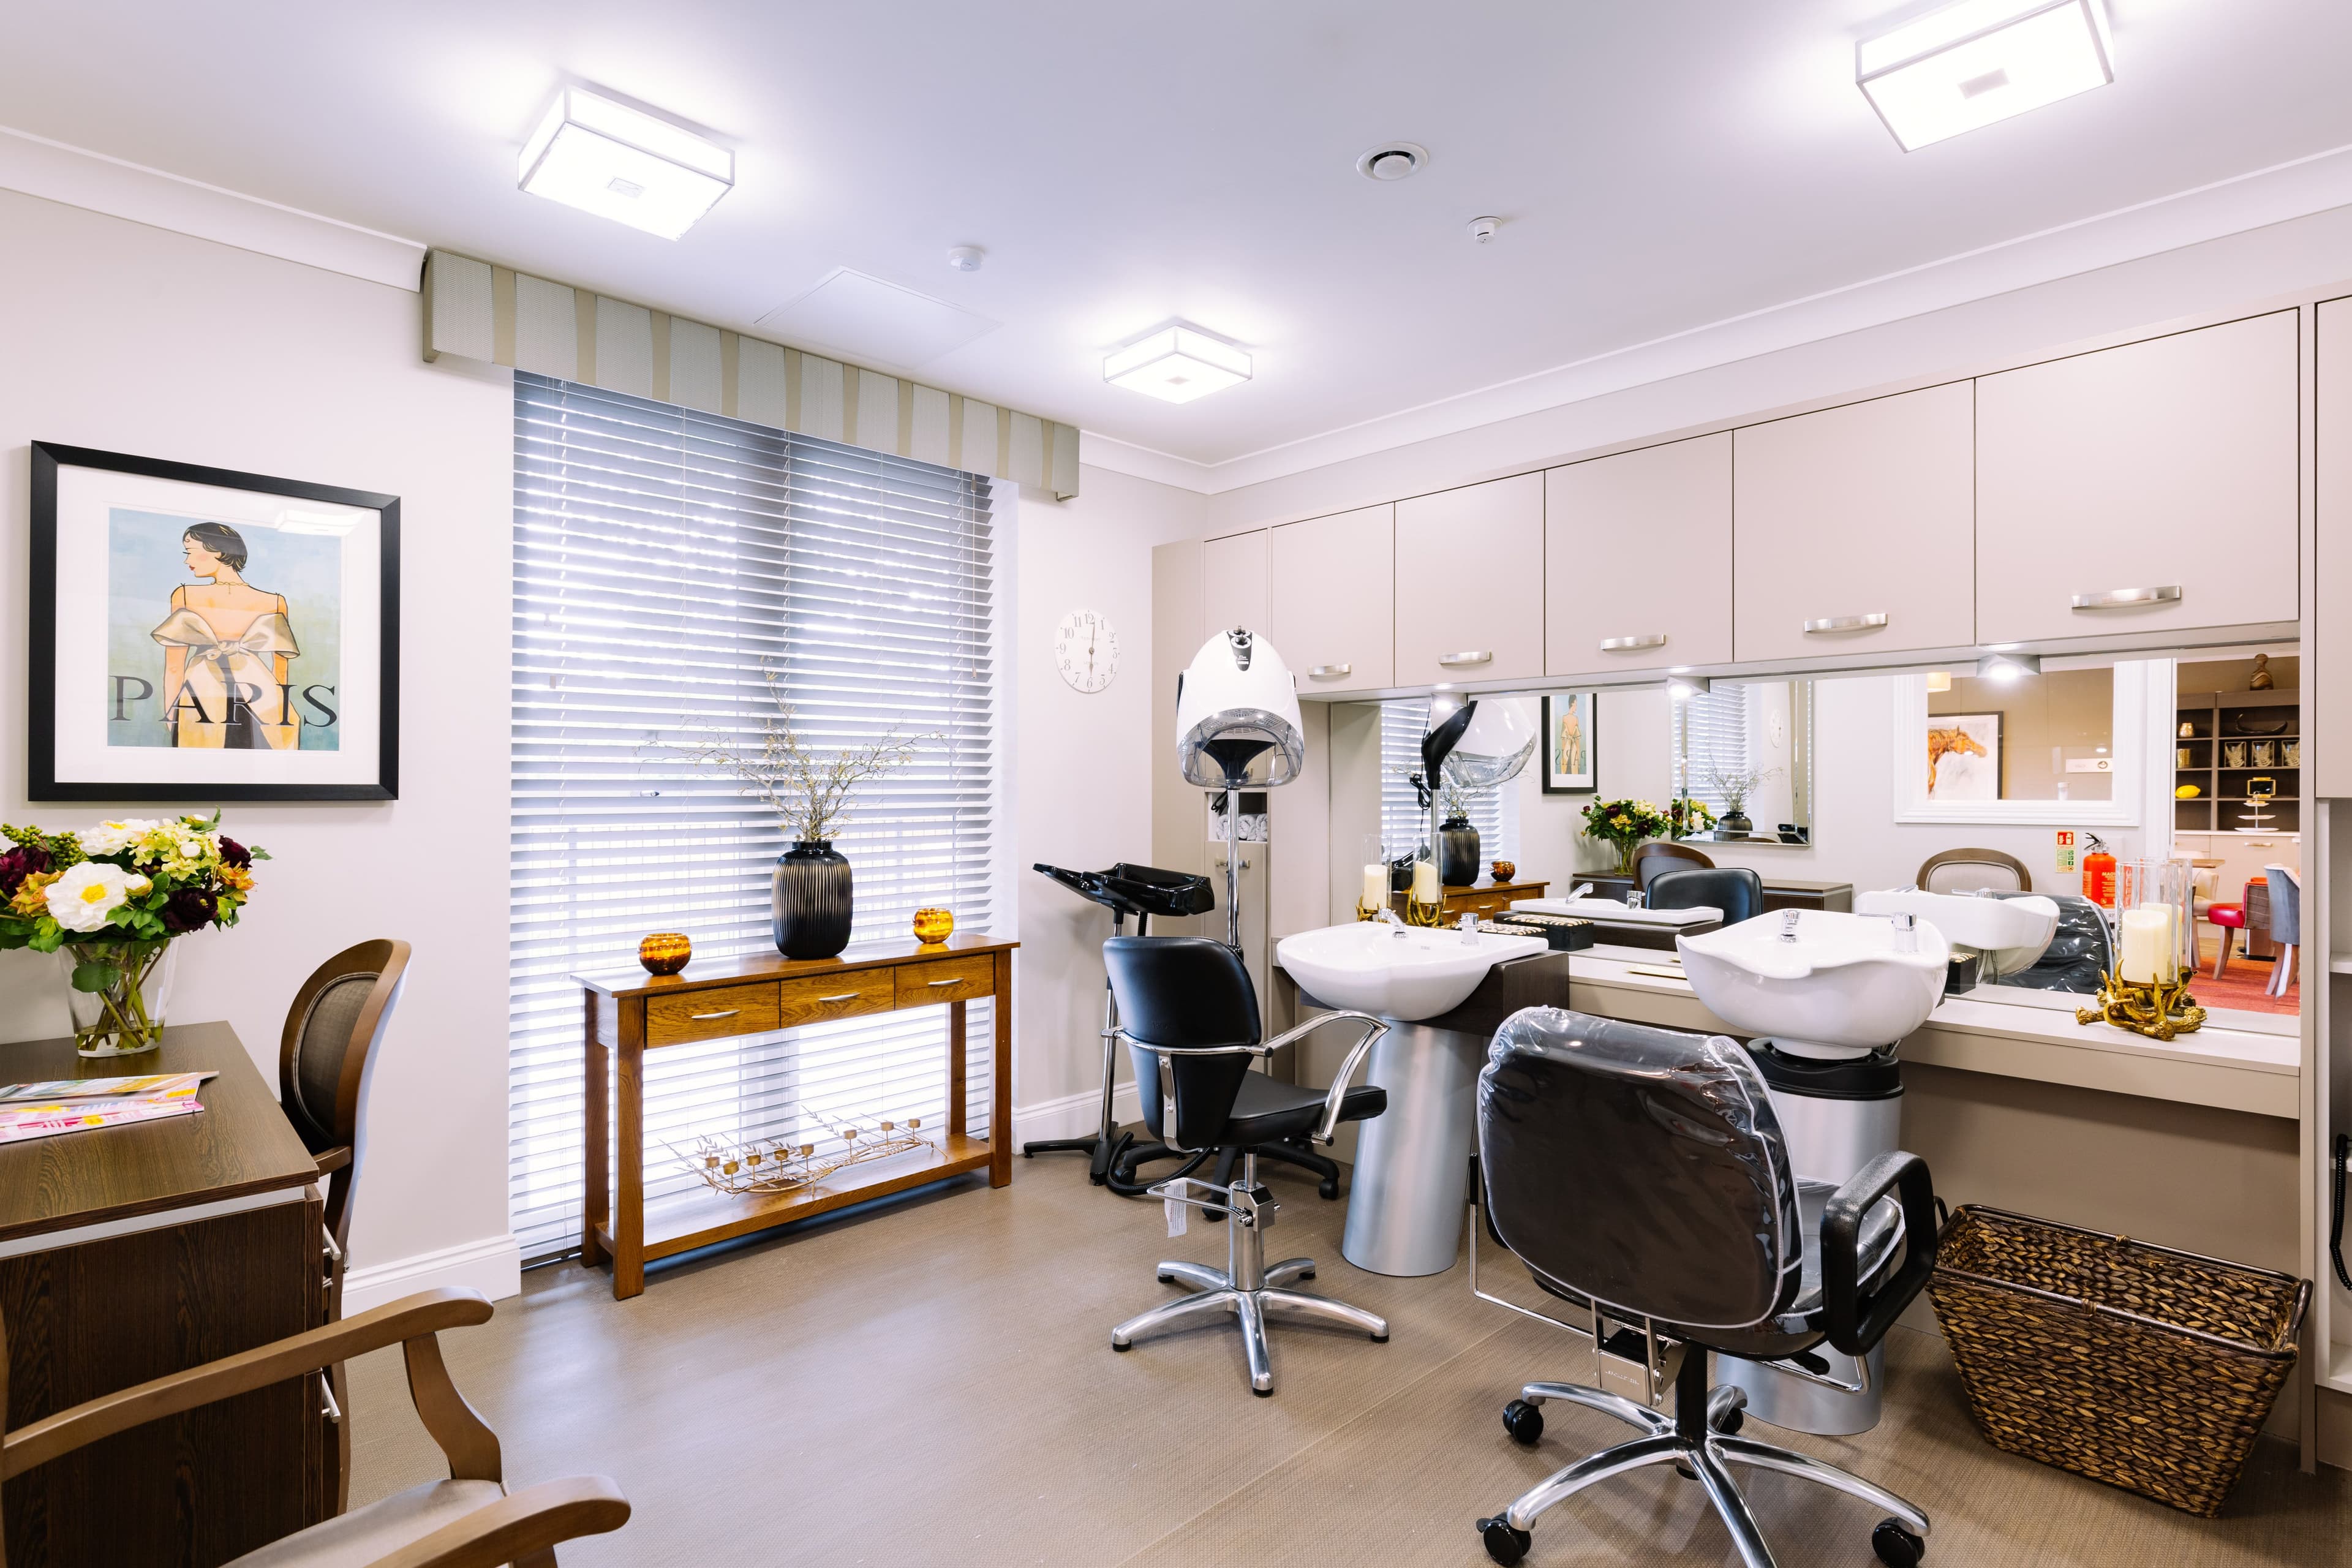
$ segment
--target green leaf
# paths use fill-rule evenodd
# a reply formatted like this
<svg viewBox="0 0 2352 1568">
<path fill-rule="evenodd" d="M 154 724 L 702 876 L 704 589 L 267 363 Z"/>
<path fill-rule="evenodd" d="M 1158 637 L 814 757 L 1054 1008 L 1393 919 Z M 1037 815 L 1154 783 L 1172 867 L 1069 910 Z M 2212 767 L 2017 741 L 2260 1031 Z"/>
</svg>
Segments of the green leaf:
<svg viewBox="0 0 2352 1568">
<path fill-rule="evenodd" d="M 86 993 L 100 993 L 116 984 L 121 973 L 115 965 L 96 962 L 77 963 L 72 973 L 70 983 L 72 989 Z"/>
</svg>

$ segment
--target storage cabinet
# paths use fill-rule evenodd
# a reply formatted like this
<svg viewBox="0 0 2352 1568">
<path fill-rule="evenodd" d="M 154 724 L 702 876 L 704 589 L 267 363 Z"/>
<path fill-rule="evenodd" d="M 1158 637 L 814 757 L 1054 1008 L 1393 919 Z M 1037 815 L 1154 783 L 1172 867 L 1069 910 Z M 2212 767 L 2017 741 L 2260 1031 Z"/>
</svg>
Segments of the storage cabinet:
<svg viewBox="0 0 2352 1568">
<path fill-rule="evenodd" d="M 1531 473 L 1401 501 L 1396 504 L 1395 681 L 1400 686 L 1539 679 L 1543 673 L 1544 607 L 1544 475 Z"/>
<path fill-rule="evenodd" d="M 2316 312 L 2315 483 L 2315 607 L 2313 643 L 2315 669 L 2307 680 L 2313 689 L 2312 736 L 2306 742 L 2306 761 L 2315 766 L 2315 795 L 2333 798 L 2352 796 L 2352 298 L 2322 302 Z"/>
<path fill-rule="evenodd" d="M 1966 646 L 1975 642 L 1971 498 L 1973 427 L 1971 384 L 1962 381 L 1746 427 L 1733 432 L 1734 657 L 1740 661 L 1826 658 Z"/>
<path fill-rule="evenodd" d="M 2012 642 L 2293 622 L 2298 618 L 2298 312 L 2290 310 L 1987 376 L 1979 381 L 1977 574 L 1979 641 Z"/>
<path fill-rule="evenodd" d="M 1239 626 L 1260 632 L 1266 625 L 1266 531 L 1261 530 L 1207 541 L 1204 550 L 1202 595 L 1208 636 Z"/>
<path fill-rule="evenodd" d="M 1394 686 L 1394 506 L 1386 504 L 1272 528 L 1265 551 L 1265 580 L 1283 585 L 1266 603 L 1267 633 L 1297 678 L 1300 697 L 1315 699 Z"/>
<path fill-rule="evenodd" d="M 1594 677 L 1730 662 L 1732 648 L 1732 435 L 1727 431 L 1549 469 L 1545 478 L 1545 672 L 1548 676 Z"/>
</svg>

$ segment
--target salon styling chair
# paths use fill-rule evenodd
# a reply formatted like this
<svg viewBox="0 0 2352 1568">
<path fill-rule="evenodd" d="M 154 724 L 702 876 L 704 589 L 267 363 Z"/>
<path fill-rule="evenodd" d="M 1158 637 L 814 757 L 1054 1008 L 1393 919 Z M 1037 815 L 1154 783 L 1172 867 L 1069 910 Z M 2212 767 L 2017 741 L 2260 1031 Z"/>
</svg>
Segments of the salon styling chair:
<svg viewBox="0 0 2352 1568">
<path fill-rule="evenodd" d="M 1930 1525 L 1916 1506 L 1822 1460 L 1740 1436 L 1746 1394 L 1734 1386 L 1710 1387 L 1709 1353 L 1766 1363 L 1821 1382 L 1813 1350 L 1825 1342 L 1866 1366 L 1866 1356 L 1927 1283 L 1935 1263 L 1937 1220 L 1929 1171 L 1914 1154 L 1885 1153 L 1837 1189 L 1794 1178 L 1761 1075 L 1735 1041 L 1545 1007 L 1515 1013 L 1496 1034 L 1478 1088 L 1478 1182 L 1489 1237 L 1526 1264 L 1540 1289 L 1567 1304 L 1564 1319 L 1480 1296 L 1583 1334 L 1592 1344 L 1594 1384 L 1530 1383 L 1503 1411 L 1508 1436 L 1529 1447 L 1542 1436 L 1542 1404 L 1565 1400 L 1631 1425 L 1640 1436 L 1560 1469 L 1476 1527 L 1493 1561 L 1516 1565 L 1528 1552 L 1536 1519 L 1586 1487 L 1644 1466 L 1670 1463 L 1702 1485 L 1748 1568 L 1772 1568 L 1774 1560 L 1727 1466 L 1772 1469 L 1864 1500 L 1893 1516 L 1876 1526 L 1872 1545 L 1889 1568 L 1916 1568 Z M 1672 1387 L 1673 1415 L 1654 1408 Z"/>
<path fill-rule="evenodd" d="M 1646 903 L 1653 910 L 1671 910 L 1709 907 L 1720 909 L 1724 926 L 1734 925 L 1765 912 L 1760 875 L 1750 868 L 1707 867 L 1659 872 L 1652 877 L 1647 886 Z"/>
<path fill-rule="evenodd" d="M 1150 1187 L 1150 1194 L 1223 1215 L 1227 1228 L 1228 1265 L 1225 1270 L 1183 1261 L 1161 1261 L 1158 1279 L 1192 1287 L 1192 1293 L 1133 1317 L 1111 1330 L 1112 1347 L 1124 1352 L 1148 1332 L 1231 1316 L 1242 1333 L 1252 1390 L 1261 1397 L 1274 1393 L 1266 1330 L 1269 1314 L 1334 1324 L 1387 1341 L 1388 1322 L 1372 1312 L 1286 1287 L 1315 1276 L 1316 1261 L 1303 1257 L 1265 1264 L 1263 1234 L 1279 1208 L 1256 1176 L 1257 1148 L 1302 1136 L 1328 1146 L 1339 1123 L 1377 1117 L 1387 1106 L 1383 1089 L 1348 1086 L 1387 1024 L 1352 1010 L 1325 1013 L 1263 1044 L 1255 987 L 1237 952 L 1222 942 L 1197 937 L 1114 937 L 1104 945 L 1106 964 L 1150 1132 L 1175 1152 L 1220 1152 L 1222 1165 L 1239 1158 L 1239 1175 L 1223 1186 L 1180 1174 Z M 1324 1026 L 1359 1024 L 1364 1030 L 1327 1091 L 1286 1084 L 1251 1069 L 1253 1062 Z"/>
</svg>

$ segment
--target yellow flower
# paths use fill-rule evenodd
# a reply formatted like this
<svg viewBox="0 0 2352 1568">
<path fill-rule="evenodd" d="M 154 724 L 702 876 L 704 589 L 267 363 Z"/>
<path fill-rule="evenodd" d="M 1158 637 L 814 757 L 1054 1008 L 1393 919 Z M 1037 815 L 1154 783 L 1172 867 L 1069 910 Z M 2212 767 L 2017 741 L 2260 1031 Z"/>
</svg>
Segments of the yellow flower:
<svg viewBox="0 0 2352 1568">
<path fill-rule="evenodd" d="M 249 891 L 254 884 L 250 868 L 224 865 L 218 868 L 217 875 L 223 885 L 240 892 Z"/>
<path fill-rule="evenodd" d="M 22 882 L 10 906 L 10 913 L 25 918 L 36 918 L 48 911 L 44 891 L 63 873 L 54 871 L 29 874 Z"/>
<path fill-rule="evenodd" d="M 1631 819 L 1623 814 L 1620 814 L 1612 818 L 1612 825 L 1621 829 L 1629 829 L 1633 825 Z"/>
</svg>

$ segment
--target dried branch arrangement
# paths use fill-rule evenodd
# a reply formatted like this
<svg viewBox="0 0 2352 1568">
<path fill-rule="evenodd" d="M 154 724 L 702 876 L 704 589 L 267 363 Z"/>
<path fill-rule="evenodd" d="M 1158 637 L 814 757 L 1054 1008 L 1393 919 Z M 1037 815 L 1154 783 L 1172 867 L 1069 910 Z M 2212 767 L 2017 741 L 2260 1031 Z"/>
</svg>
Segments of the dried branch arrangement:
<svg viewBox="0 0 2352 1568">
<path fill-rule="evenodd" d="M 835 1124 L 827 1140 L 800 1142 L 777 1139 L 744 1142 L 716 1135 L 698 1136 L 691 1154 L 668 1145 L 685 1167 L 715 1190 L 737 1195 L 782 1193 L 816 1184 L 849 1165 L 935 1146 L 919 1133 L 920 1118 L 908 1118 L 903 1122 L 851 1115 L 828 1118 Z"/>
<path fill-rule="evenodd" d="M 935 732 L 905 738 L 895 726 L 880 742 L 830 750 L 810 746 L 793 724 L 793 710 L 773 668 L 762 671 L 775 711 L 762 715 L 756 745 L 736 735 L 711 733 L 662 745 L 703 765 L 721 769 L 737 776 L 777 815 L 794 841 L 829 842 L 845 828 L 857 788 L 913 761 L 919 746 L 943 739 Z"/>
</svg>

